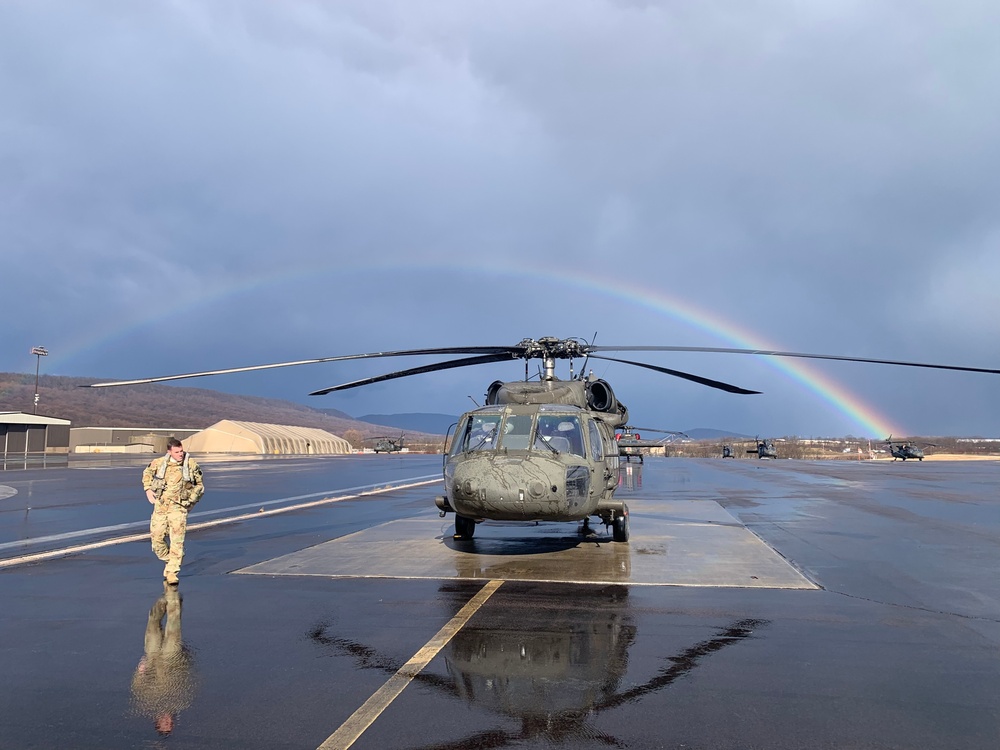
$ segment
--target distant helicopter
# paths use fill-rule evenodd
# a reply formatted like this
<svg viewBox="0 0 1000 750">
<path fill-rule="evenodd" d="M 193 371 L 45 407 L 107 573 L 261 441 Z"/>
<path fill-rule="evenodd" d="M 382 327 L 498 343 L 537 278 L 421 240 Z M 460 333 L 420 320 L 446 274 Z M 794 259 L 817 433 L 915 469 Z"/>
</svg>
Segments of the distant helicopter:
<svg viewBox="0 0 1000 750">
<path fill-rule="evenodd" d="M 404 447 L 404 435 L 402 434 L 397 438 L 387 437 L 383 436 L 370 438 L 366 440 L 374 441 L 373 450 L 376 454 L 383 452 L 389 453 L 402 451 Z"/>
<path fill-rule="evenodd" d="M 480 520 L 583 522 L 581 532 L 589 535 L 588 518 L 595 517 L 609 527 L 616 542 L 627 542 L 630 536 L 628 507 L 613 496 L 619 479 L 619 449 L 613 433 L 628 424 L 628 412 L 606 381 L 584 373 L 589 358 L 637 366 L 735 394 L 759 394 L 731 384 L 656 365 L 604 356 L 598 352 L 616 351 L 729 353 L 861 362 L 902 366 L 1000 374 L 1000 370 L 803 353 L 724 348 L 657 346 L 597 346 L 582 339 L 548 337 L 523 340 L 513 345 L 431 348 L 346 355 L 95 384 L 82 387 L 122 386 L 317 363 L 389 357 L 458 354 L 474 355 L 375 376 L 314 391 L 315 396 L 409 376 L 461 367 L 524 359 L 525 381 L 494 381 L 486 391 L 486 404 L 462 415 L 443 460 L 444 495 L 434 498 L 442 516 L 455 512 L 455 538 L 470 540 Z M 560 380 L 555 374 L 555 359 L 570 359 L 570 380 Z M 543 361 L 537 382 L 528 378 L 528 362 L 531 358 Z M 574 374 L 574 359 L 584 359 L 579 376 Z"/>
<path fill-rule="evenodd" d="M 915 459 L 921 462 L 925 456 L 923 451 L 910 443 L 906 442 L 892 441 L 892 436 L 890 435 L 885 442 L 889 449 L 894 461 L 899 458 L 905 461 L 908 459 Z"/>
<path fill-rule="evenodd" d="M 637 430 L 665 434 L 673 437 L 680 436 L 687 437 L 685 433 L 678 431 L 671 431 L 637 427 L 627 425 L 620 428 L 622 432 L 615 435 L 619 450 L 619 455 L 629 461 L 634 457 L 638 457 L 639 463 L 643 463 L 644 458 L 641 448 L 662 448 L 665 444 L 664 440 L 643 440 Z"/>
<path fill-rule="evenodd" d="M 749 454 L 756 454 L 758 458 L 762 459 L 766 458 L 777 459 L 778 457 L 773 440 L 769 439 L 762 440 L 758 437 L 755 439 L 756 447 L 745 451 Z"/>
</svg>

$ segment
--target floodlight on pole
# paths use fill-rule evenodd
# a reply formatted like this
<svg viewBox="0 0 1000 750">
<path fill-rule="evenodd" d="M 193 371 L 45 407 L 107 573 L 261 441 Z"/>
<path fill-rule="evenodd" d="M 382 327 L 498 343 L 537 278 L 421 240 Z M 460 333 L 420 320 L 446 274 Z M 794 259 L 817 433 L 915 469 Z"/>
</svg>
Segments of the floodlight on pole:
<svg viewBox="0 0 1000 750">
<path fill-rule="evenodd" d="M 46 348 L 42 346 L 37 346 L 31 348 L 31 354 L 36 356 L 36 369 L 35 390 L 34 397 L 33 414 L 37 414 L 37 408 L 39 400 L 39 390 L 38 386 L 40 363 L 41 356 L 48 356 L 48 352 Z"/>
</svg>

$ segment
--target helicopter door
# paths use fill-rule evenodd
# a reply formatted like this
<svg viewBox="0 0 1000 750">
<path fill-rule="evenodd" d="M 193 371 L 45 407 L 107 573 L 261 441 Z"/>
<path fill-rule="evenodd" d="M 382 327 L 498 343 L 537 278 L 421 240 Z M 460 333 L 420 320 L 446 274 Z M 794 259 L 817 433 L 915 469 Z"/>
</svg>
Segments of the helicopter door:
<svg viewBox="0 0 1000 750">
<path fill-rule="evenodd" d="M 588 436 L 590 444 L 590 456 L 593 461 L 603 461 L 604 456 L 603 451 L 603 445 L 598 427 L 594 421 L 588 421 Z"/>
</svg>

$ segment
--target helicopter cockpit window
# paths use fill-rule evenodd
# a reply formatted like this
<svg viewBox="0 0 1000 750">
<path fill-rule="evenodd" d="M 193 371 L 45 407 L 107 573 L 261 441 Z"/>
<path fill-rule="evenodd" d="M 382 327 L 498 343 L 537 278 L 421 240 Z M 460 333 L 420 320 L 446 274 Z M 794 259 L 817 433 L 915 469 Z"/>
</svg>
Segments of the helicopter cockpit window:
<svg viewBox="0 0 1000 750">
<path fill-rule="evenodd" d="M 465 450 L 474 451 L 480 450 L 485 451 L 493 450 L 496 446 L 500 422 L 500 415 L 473 415 L 470 424 L 469 437 Z"/>
<path fill-rule="evenodd" d="M 498 413 L 493 414 L 473 414 L 467 418 L 460 424 L 452 443 L 450 454 L 455 455 L 468 451 L 484 451 L 493 450 L 496 446 L 499 425 L 502 416 Z"/>
<path fill-rule="evenodd" d="M 603 448 L 600 433 L 596 423 L 593 421 L 588 421 L 588 433 L 590 444 L 592 460 L 603 460 Z"/>
<path fill-rule="evenodd" d="M 584 456 L 582 431 L 579 418 L 575 415 L 539 414 L 534 450 L 549 450 L 554 449 L 560 453 L 567 453 Z"/>
<path fill-rule="evenodd" d="M 507 450 L 528 450 L 532 419 L 531 415 L 508 415 L 504 423 L 500 447 Z"/>
</svg>

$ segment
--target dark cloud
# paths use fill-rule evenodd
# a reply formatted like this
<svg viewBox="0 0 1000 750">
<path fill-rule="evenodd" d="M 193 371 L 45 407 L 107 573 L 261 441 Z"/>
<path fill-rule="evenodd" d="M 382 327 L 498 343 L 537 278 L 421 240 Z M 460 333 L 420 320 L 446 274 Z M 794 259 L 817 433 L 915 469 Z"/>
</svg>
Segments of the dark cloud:
<svg viewBox="0 0 1000 750">
<path fill-rule="evenodd" d="M 123 377 L 414 346 L 516 342 L 525 336 L 593 336 L 607 344 L 771 345 L 785 349 L 996 366 L 1000 232 L 993 208 L 1000 202 L 1000 102 L 992 93 L 1000 62 L 993 34 L 1000 12 L 989 3 L 914 6 L 908 3 L 649 3 L 586 1 L 569 3 L 325 3 L 210 5 L 191 3 L 8 3 L 0 8 L 0 225 L 8 318 L 0 369 L 29 372 L 31 345 L 49 346 L 48 372 Z M 865 365 L 809 365 L 851 399 L 826 395 L 775 365 L 736 358 L 657 356 L 656 361 L 767 392 L 744 400 L 616 365 L 605 371 L 641 423 L 679 429 L 703 425 L 774 434 L 842 434 L 865 429 L 843 402 L 853 399 L 877 419 L 918 434 L 996 434 L 1000 400 L 993 377 L 900 371 Z M 460 411 L 496 377 L 517 377 L 516 363 L 502 373 L 487 367 L 396 381 L 323 401 L 349 412 Z M 198 382 L 247 393 L 297 398 L 312 389 L 382 371 L 368 362 Z"/>
</svg>

